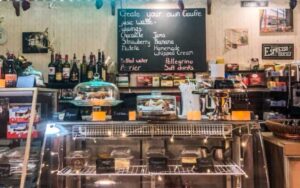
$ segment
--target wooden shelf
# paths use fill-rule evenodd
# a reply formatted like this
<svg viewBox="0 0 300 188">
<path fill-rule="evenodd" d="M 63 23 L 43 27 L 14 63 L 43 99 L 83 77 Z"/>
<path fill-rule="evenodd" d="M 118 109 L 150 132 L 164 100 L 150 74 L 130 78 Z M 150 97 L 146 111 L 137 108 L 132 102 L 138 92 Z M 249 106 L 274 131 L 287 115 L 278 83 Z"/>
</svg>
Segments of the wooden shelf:
<svg viewBox="0 0 300 188">
<path fill-rule="evenodd" d="M 150 93 L 154 90 L 157 91 L 157 90 L 162 92 L 163 93 L 180 93 L 180 91 L 178 87 L 120 87 L 119 90 L 121 94 L 129 94 L 134 93 L 138 94 L 145 93 Z"/>
</svg>

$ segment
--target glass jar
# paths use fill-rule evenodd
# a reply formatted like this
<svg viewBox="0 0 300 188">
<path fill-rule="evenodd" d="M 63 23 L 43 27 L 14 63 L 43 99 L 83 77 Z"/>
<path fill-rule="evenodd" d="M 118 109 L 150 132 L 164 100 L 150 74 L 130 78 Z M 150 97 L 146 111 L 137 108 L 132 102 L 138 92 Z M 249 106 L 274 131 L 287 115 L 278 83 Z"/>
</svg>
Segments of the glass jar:
<svg viewBox="0 0 300 188">
<path fill-rule="evenodd" d="M 94 80 L 89 81 L 78 84 L 74 89 L 75 94 L 76 96 L 72 103 L 78 106 L 114 106 L 120 103 L 119 96 L 119 90 L 116 86 L 116 85 L 99 79 L 98 77 L 95 77 Z"/>
</svg>

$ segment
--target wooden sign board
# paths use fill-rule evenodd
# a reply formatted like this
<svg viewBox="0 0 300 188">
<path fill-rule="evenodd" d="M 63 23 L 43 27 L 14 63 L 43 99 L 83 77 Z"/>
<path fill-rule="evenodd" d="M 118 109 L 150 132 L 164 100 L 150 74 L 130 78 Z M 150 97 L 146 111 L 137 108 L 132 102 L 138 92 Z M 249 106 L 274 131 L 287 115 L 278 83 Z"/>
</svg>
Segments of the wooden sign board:
<svg viewBox="0 0 300 188">
<path fill-rule="evenodd" d="M 281 60 L 293 60 L 294 58 L 294 44 L 262 44 L 262 59 L 266 59 Z"/>
</svg>

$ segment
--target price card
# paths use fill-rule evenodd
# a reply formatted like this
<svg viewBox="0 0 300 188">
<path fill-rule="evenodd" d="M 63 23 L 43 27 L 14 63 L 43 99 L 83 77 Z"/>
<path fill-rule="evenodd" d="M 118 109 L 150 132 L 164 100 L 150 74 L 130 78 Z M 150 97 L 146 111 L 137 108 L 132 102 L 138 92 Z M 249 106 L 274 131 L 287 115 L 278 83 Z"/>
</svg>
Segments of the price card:
<svg viewBox="0 0 300 188">
<path fill-rule="evenodd" d="M 136 119 L 136 111 L 129 111 L 128 117 L 129 115 L 129 121 L 135 121 Z"/>
<path fill-rule="evenodd" d="M 5 88 L 5 79 L 0 79 L 0 88 Z"/>
<path fill-rule="evenodd" d="M 106 112 L 104 111 L 93 111 L 92 114 L 92 120 L 95 121 L 106 121 Z"/>
</svg>

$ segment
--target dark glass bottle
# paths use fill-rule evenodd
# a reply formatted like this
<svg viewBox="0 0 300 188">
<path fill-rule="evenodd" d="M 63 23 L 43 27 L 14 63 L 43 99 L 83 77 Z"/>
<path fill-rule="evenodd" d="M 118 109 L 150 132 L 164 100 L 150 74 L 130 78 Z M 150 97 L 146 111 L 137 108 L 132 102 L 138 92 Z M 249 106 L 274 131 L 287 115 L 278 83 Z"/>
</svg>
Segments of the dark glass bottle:
<svg viewBox="0 0 300 188">
<path fill-rule="evenodd" d="M 106 81 L 107 79 L 107 68 L 105 64 L 105 58 L 104 51 L 102 51 L 102 55 L 101 59 L 102 61 L 101 66 L 102 64 L 101 72 L 101 76 L 102 80 Z"/>
<path fill-rule="evenodd" d="M 4 66 L 5 64 L 4 59 L 1 59 L 0 57 L 0 79 L 4 79 Z"/>
<path fill-rule="evenodd" d="M 95 66 L 95 74 L 98 74 L 99 78 L 102 78 L 102 61 L 101 57 L 102 59 L 101 51 L 99 48 L 98 53 L 98 59 Z"/>
<path fill-rule="evenodd" d="M 65 61 L 63 65 L 63 81 L 66 83 L 68 83 L 70 79 L 70 70 L 71 66 L 68 60 L 68 55 L 65 55 Z"/>
<path fill-rule="evenodd" d="M 61 58 L 61 56 L 59 53 L 57 60 L 56 68 L 55 77 L 56 82 L 62 82 L 63 78 L 63 66 Z"/>
<path fill-rule="evenodd" d="M 48 83 L 52 83 L 55 82 L 55 68 L 56 70 L 54 59 L 54 55 L 55 54 L 51 53 L 51 60 L 49 64 L 48 65 Z"/>
<path fill-rule="evenodd" d="M 94 56 L 91 52 L 90 56 L 90 60 L 89 64 L 87 68 L 87 78 L 88 80 L 92 80 L 94 76 Z"/>
<path fill-rule="evenodd" d="M 74 83 L 78 83 L 79 81 L 79 71 L 77 65 L 76 54 L 74 54 L 73 59 L 73 63 L 70 74 L 70 82 Z"/>
<path fill-rule="evenodd" d="M 98 53 L 98 59 L 95 66 L 95 75 L 96 73 L 100 76 L 98 77 L 101 78 L 102 66 L 102 62 L 101 57 L 102 59 L 101 51 L 99 48 Z"/>
<path fill-rule="evenodd" d="M 83 55 L 82 64 L 80 66 L 80 81 L 82 82 L 86 82 L 87 80 L 87 64 L 86 57 L 87 56 Z"/>
<path fill-rule="evenodd" d="M 7 65 L 5 72 L 5 87 L 9 88 L 16 87 L 17 79 L 17 73 L 14 66 L 14 59 L 12 55 L 10 55 L 6 61 L 6 67 Z"/>
</svg>

